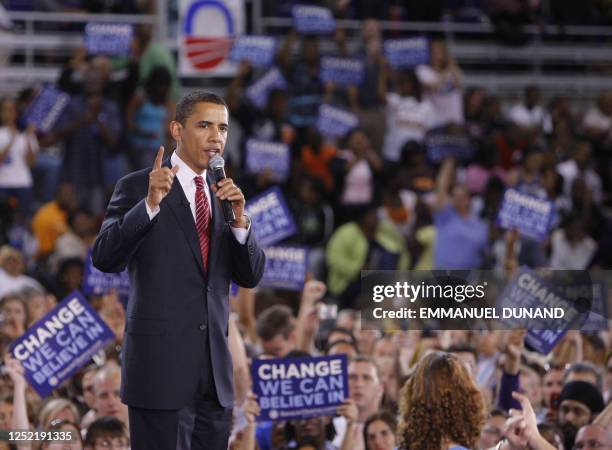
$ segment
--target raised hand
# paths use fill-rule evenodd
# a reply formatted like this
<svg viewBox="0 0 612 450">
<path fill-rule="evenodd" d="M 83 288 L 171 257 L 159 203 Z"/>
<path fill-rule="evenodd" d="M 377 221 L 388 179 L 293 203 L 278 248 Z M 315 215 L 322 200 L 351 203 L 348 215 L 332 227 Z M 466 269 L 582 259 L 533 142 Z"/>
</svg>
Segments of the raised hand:
<svg viewBox="0 0 612 450">
<path fill-rule="evenodd" d="M 4 370 L 8 375 L 12 381 L 15 389 L 21 389 L 25 390 L 27 383 L 24 376 L 24 369 L 20 362 L 16 359 L 8 352 L 5 356 L 4 361 L 5 363 Z"/>
<path fill-rule="evenodd" d="M 161 202 L 170 191 L 175 176 L 179 169 L 179 165 L 175 166 L 171 169 L 167 167 L 162 167 L 162 161 L 164 153 L 164 147 L 161 145 L 157 154 L 151 171 L 149 174 L 149 184 L 146 202 L 150 209 L 155 210 L 159 206 Z"/>
</svg>

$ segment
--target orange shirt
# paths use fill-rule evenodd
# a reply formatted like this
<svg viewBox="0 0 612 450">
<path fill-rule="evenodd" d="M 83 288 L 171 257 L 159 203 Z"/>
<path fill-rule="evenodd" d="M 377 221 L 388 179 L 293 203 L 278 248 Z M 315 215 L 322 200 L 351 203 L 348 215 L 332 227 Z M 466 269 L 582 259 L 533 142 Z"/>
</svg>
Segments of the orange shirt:
<svg viewBox="0 0 612 450">
<path fill-rule="evenodd" d="M 335 147 L 327 144 L 323 144 L 319 153 L 314 152 L 310 146 L 306 145 L 302 147 L 301 158 L 302 165 L 308 175 L 322 180 L 327 191 L 331 191 L 334 186 L 334 180 L 329 165 L 330 161 L 336 156 L 337 150 Z"/>
<path fill-rule="evenodd" d="M 68 229 L 68 214 L 60 207 L 55 200 L 44 205 L 37 211 L 32 220 L 32 228 L 39 245 L 38 254 L 42 256 L 49 254 L 55 249 L 55 244 L 58 237 L 65 233 Z"/>
</svg>

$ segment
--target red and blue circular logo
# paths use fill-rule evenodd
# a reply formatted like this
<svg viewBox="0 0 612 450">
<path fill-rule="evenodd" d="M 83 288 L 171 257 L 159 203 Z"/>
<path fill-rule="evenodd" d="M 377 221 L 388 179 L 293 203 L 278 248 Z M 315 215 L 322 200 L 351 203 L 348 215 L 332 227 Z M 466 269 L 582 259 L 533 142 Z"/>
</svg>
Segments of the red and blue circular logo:
<svg viewBox="0 0 612 450">
<path fill-rule="evenodd" d="M 185 54 L 194 67 L 203 70 L 210 70 L 221 64 L 229 54 L 233 44 L 234 38 L 234 23 L 230 12 L 227 7 L 222 1 L 210 0 L 200 0 L 191 4 L 186 14 L 183 27 L 184 38 L 183 43 L 185 50 Z M 194 23 L 196 14 L 206 14 L 203 9 L 218 12 L 225 20 L 225 25 L 226 35 L 222 36 L 217 36 L 207 35 L 205 30 L 194 30 Z"/>
</svg>

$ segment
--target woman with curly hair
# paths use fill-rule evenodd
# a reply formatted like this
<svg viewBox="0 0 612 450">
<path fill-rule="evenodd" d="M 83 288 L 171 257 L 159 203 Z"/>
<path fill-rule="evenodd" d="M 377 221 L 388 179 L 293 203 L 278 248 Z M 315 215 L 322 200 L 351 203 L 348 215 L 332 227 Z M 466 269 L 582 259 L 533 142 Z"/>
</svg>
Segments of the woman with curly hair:
<svg viewBox="0 0 612 450">
<path fill-rule="evenodd" d="M 400 395 L 400 421 L 398 431 L 398 444 L 402 450 L 466 450 L 466 448 L 474 448 L 486 416 L 486 408 L 484 399 L 466 365 L 457 357 L 449 353 L 433 352 L 426 356 L 416 367 L 404 385 Z"/>
</svg>

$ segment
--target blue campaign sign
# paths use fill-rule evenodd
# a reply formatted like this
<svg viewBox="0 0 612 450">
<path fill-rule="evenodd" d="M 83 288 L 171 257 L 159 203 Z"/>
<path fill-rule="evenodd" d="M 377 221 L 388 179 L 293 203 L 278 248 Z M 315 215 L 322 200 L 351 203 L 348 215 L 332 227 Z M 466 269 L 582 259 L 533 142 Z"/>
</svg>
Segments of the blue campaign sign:
<svg viewBox="0 0 612 450">
<path fill-rule="evenodd" d="M 248 173 L 253 174 L 261 173 L 265 170 L 269 170 L 273 180 L 277 182 L 285 182 L 289 176 L 290 166 L 290 159 L 289 146 L 283 143 L 266 141 L 254 139 L 249 139 L 246 143 L 246 168 Z"/>
<path fill-rule="evenodd" d="M 507 189 L 504 194 L 503 200 L 498 215 L 497 222 L 501 228 L 508 229 L 516 229 L 523 235 L 541 241 L 546 239 L 552 227 L 555 214 L 555 208 L 553 202 L 533 196 L 519 192 L 515 189 Z"/>
<path fill-rule="evenodd" d="M 321 35 L 330 34 L 334 32 L 336 28 L 335 20 L 330 9 L 323 7 L 311 5 L 295 5 L 292 9 L 293 24 L 295 29 L 301 34 L 319 34 Z"/>
<path fill-rule="evenodd" d="M 277 67 L 273 67 L 265 74 L 246 89 L 245 93 L 248 99 L 257 107 L 261 109 L 265 108 L 267 104 L 269 92 L 274 89 L 287 89 L 287 84 L 285 78 Z"/>
<path fill-rule="evenodd" d="M 348 364 L 346 355 L 297 358 L 269 359 L 257 359 L 252 362 L 253 391 L 257 397 L 261 412 L 257 419 L 259 421 L 292 420 L 325 415 L 334 416 L 337 408 L 348 396 Z"/>
<path fill-rule="evenodd" d="M 263 68 L 271 67 L 274 59 L 276 47 L 276 42 L 273 37 L 265 36 L 243 35 L 236 38 L 229 56 L 230 60 L 237 62 L 244 60 L 249 61 L 254 67 Z"/>
<path fill-rule="evenodd" d="M 40 396 L 44 398 L 82 367 L 87 364 L 94 355 L 115 339 L 114 334 L 79 291 L 75 291 L 64 299 L 52 310 L 28 329 L 25 334 L 13 342 L 10 347 L 11 354 L 20 361 L 25 370 L 25 378 Z"/>
<path fill-rule="evenodd" d="M 317 129 L 322 135 L 329 138 L 333 138 L 345 136 L 349 131 L 358 126 L 359 122 L 358 116 L 344 109 L 334 107 L 323 103 L 319 108 L 319 113 L 317 121 Z"/>
<path fill-rule="evenodd" d="M 44 133 L 49 132 L 53 127 L 64 110 L 70 102 L 70 96 L 66 93 L 57 89 L 51 85 L 44 85 L 25 111 L 23 120 L 25 124 L 34 123 L 37 129 Z"/>
<path fill-rule="evenodd" d="M 126 56 L 130 54 L 133 37 L 133 27 L 129 24 L 88 23 L 85 28 L 85 46 L 89 54 L 96 55 L 101 54 L 115 56 Z"/>
<path fill-rule="evenodd" d="M 460 161 L 468 161 L 473 159 L 475 151 L 469 136 L 462 134 L 434 133 L 430 133 L 426 136 L 425 143 L 427 150 L 427 156 L 430 161 L 436 164 L 441 162 L 448 157 L 453 157 Z"/>
<path fill-rule="evenodd" d="M 264 246 L 272 245 L 294 234 L 297 230 L 294 220 L 288 208 L 282 193 L 278 187 L 274 187 L 255 197 L 248 201 L 246 205 L 246 210 L 251 219 L 254 232 L 259 243 Z"/>
<path fill-rule="evenodd" d="M 266 257 L 264 274 L 258 286 L 296 291 L 302 291 L 306 278 L 308 267 L 308 252 L 307 248 L 299 246 L 277 246 L 273 247 L 265 247 L 264 250 Z"/>
<path fill-rule="evenodd" d="M 426 37 L 414 37 L 416 38 L 396 39 L 389 39 L 384 42 L 384 52 L 391 66 L 395 69 L 413 67 L 429 63 L 429 43 Z"/>
<path fill-rule="evenodd" d="M 501 320 L 507 328 L 523 328 L 528 330 L 525 340 L 534 350 L 542 354 L 548 354 L 571 327 L 579 321 L 584 315 L 575 307 L 575 303 L 562 294 L 563 290 L 550 281 L 545 279 L 533 270 L 527 267 L 522 267 L 502 292 L 497 301 L 496 307 Z M 548 317 L 544 311 L 548 312 Z"/>
<path fill-rule="evenodd" d="M 323 82 L 331 82 L 338 86 L 360 85 L 363 80 L 364 74 L 364 63 L 361 59 L 351 58 L 343 58 L 326 56 L 321 58 L 320 71 L 320 77 Z"/>
<path fill-rule="evenodd" d="M 83 282 L 83 292 L 87 295 L 101 295 L 106 294 L 112 291 L 116 291 L 120 297 L 125 298 L 129 297 L 130 285 L 130 281 L 127 269 L 120 273 L 106 273 L 99 270 L 93 266 L 90 250 L 86 261 Z"/>
</svg>

